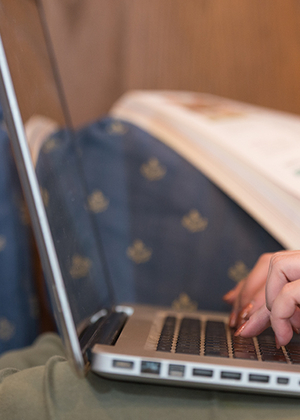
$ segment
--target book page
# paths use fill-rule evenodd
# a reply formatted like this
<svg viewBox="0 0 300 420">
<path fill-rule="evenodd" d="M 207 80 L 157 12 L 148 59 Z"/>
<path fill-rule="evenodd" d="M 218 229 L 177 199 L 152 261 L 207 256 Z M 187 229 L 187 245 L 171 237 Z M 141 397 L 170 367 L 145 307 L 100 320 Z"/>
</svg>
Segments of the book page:
<svg viewBox="0 0 300 420">
<path fill-rule="evenodd" d="M 208 133 L 211 139 L 246 163 L 283 189 L 300 199 L 300 117 L 277 111 L 271 111 L 261 108 L 207 95 L 207 102 L 205 107 L 205 95 L 198 95 L 201 106 L 196 107 L 195 102 L 196 94 L 190 94 L 190 103 L 188 93 L 186 93 L 181 104 L 178 98 L 174 101 L 170 96 L 163 96 L 171 108 L 173 117 L 183 119 L 193 120 L 193 126 L 198 126 L 199 133 Z"/>
</svg>

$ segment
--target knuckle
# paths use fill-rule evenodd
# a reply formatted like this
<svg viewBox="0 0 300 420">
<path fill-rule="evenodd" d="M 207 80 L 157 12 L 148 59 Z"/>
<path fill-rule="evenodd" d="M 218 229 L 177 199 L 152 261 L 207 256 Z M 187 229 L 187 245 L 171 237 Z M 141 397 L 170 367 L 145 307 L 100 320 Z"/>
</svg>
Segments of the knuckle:
<svg viewBox="0 0 300 420">
<path fill-rule="evenodd" d="M 276 253 L 274 253 L 271 257 L 270 262 L 270 266 L 273 268 L 275 268 L 279 266 L 280 265 L 283 258 L 283 257 L 282 253 L 278 252 Z"/>
<path fill-rule="evenodd" d="M 242 290 L 240 294 L 240 306 L 242 307 L 246 305 L 251 300 L 251 296 L 249 294 L 246 290 Z"/>
<path fill-rule="evenodd" d="M 242 290 L 240 294 L 240 298 L 243 302 L 246 298 L 247 300 L 248 294 L 245 290 L 244 290 Z"/>
<path fill-rule="evenodd" d="M 294 288 L 294 284 L 291 282 L 289 282 L 285 284 L 282 288 L 281 293 L 284 294 L 288 294 L 288 295 L 293 293 Z"/>
<path fill-rule="evenodd" d="M 268 265 L 273 257 L 274 257 L 275 254 L 273 253 L 264 253 L 263 255 L 262 253 L 258 259 L 257 263 L 260 265 Z"/>
<path fill-rule="evenodd" d="M 270 312 L 270 322 L 272 326 L 273 327 L 276 323 L 277 318 L 276 318 L 272 312 Z"/>
<path fill-rule="evenodd" d="M 259 260 L 265 261 L 269 261 L 272 256 L 274 256 L 274 253 L 263 253 L 259 258 Z"/>
</svg>

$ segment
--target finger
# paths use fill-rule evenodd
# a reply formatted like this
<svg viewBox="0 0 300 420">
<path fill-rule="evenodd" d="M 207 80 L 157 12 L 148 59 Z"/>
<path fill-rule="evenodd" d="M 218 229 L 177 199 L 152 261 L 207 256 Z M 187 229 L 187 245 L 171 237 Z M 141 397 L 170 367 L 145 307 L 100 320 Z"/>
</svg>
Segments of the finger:
<svg viewBox="0 0 300 420">
<path fill-rule="evenodd" d="M 240 309 L 239 300 L 237 296 L 237 298 L 233 301 L 232 306 L 233 306 L 229 320 L 229 326 L 233 328 L 236 327 L 237 323 L 238 313 L 239 315 Z M 245 279 L 244 279 L 240 281 L 237 288 L 235 288 L 239 291 L 238 296 L 239 296 L 241 290 L 245 281 Z"/>
<path fill-rule="evenodd" d="M 300 255 L 300 251 L 285 251 L 274 254 L 271 258 L 269 271 L 266 286 L 266 298 L 267 306 L 271 311 L 272 304 L 283 288 L 288 282 L 292 282 L 300 278 L 300 266 L 299 261 Z"/>
<path fill-rule="evenodd" d="M 246 298 L 252 295 L 254 290 L 256 291 L 260 286 L 266 282 L 268 271 L 270 261 L 273 254 L 271 253 L 266 253 L 261 255 L 253 268 L 246 278 L 242 280 L 231 290 L 222 297 L 227 302 L 233 304 L 234 300 L 239 297 L 243 289 L 243 293 L 246 297 Z"/>
<path fill-rule="evenodd" d="M 251 337 L 259 335 L 262 332 L 271 325 L 270 322 L 270 312 L 264 304 L 258 310 L 254 312 L 248 320 L 236 331 L 235 335 L 247 338 L 247 337 Z"/>
<path fill-rule="evenodd" d="M 230 304 L 233 304 L 239 294 L 243 284 L 244 280 L 241 280 L 237 285 L 223 296 L 223 300 Z"/>
<path fill-rule="evenodd" d="M 272 327 L 276 335 L 278 344 L 285 345 L 289 342 L 292 337 L 293 333 L 293 327 L 292 322 L 299 322 L 298 306 L 300 303 L 300 280 L 296 280 L 285 285 L 275 299 L 272 304 L 270 318 Z"/>
<path fill-rule="evenodd" d="M 240 292 L 239 298 L 239 302 L 240 310 L 247 305 L 252 301 L 255 295 L 261 288 L 265 286 L 269 269 L 270 261 L 273 255 L 272 253 L 266 253 L 261 256 L 247 277 Z"/>
<path fill-rule="evenodd" d="M 243 320 L 247 316 L 241 317 L 244 308 L 248 313 L 248 311 L 252 309 L 254 296 L 260 291 L 258 290 L 264 289 L 267 277 L 269 267 L 269 263 L 273 254 L 269 253 L 261 256 L 245 280 L 243 280 L 241 289 L 233 304 L 233 309 L 230 318 L 229 323 L 230 327 L 235 327 L 240 325 Z M 258 309 L 264 302 L 264 296 L 262 301 L 262 299 L 259 300 L 260 304 L 255 306 L 255 309 Z"/>
<path fill-rule="evenodd" d="M 297 332 L 295 333 L 300 334 L 300 308 L 298 307 L 297 307 L 295 312 L 293 316 L 290 319 L 291 324 L 294 332 Z"/>
<path fill-rule="evenodd" d="M 243 323 L 255 312 L 262 306 L 265 304 L 265 288 L 263 285 L 254 296 L 250 303 L 248 304 L 244 307 L 242 309 L 239 313 L 237 319 L 236 325 L 239 326 Z"/>
</svg>

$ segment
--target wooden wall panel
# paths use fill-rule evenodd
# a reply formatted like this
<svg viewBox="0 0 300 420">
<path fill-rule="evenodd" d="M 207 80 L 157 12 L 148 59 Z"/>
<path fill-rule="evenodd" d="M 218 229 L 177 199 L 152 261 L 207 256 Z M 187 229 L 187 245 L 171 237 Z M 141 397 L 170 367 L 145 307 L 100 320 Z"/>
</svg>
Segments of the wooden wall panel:
<svg viewBox="0 0 300 420">
<path fill-rule="evenodd" d="M 300 114 L 300 4 L 298 0 L 109 0 L 41 0 L 44 6 L 70 110 L 76 124 L 81 124 L 107 112 L 115 100 L 129 89 L 183 89 L 208 92 Z M 22 8 L 23 0 L 8 0 Z M 30 60 L 35 54 L 29 54 Z M 45 104 L 44 97 L 41 103 Z"/>
<path fill-rule="evenodd" d="M 185 89 L 210 92 L 242 100 L 299 113 L 300 109 L 300 79 L 299 75 L 300 63 L 300 3 L 294 0 L 189 0 L 184 2 L 178 0 L 127 0 L 127 35 L 124 88 L 162 88 Z"/>
<path fill-rule="evenodd" d="M 121 84 L 122 65 L 121 60 L 121 50 L 124 28 L 122 24 L 122 0 L 43 0 L 44 7 L 65 90 L 71 114 L 77 125 L 96 118 L 107 111 L 111 105 L 120 95 L 123 90 Z"/>
<path fill-rule="evenodd" d="M 11 0 L 0 0 L 0 23 L 1 35 L 9 64 L 23 119 L 25 121 L 34 114 L 39 113 L 50 117 L 63 124 L 63 117 L 48 56 L 38 12 L 33 1 Z"/>
</svg>

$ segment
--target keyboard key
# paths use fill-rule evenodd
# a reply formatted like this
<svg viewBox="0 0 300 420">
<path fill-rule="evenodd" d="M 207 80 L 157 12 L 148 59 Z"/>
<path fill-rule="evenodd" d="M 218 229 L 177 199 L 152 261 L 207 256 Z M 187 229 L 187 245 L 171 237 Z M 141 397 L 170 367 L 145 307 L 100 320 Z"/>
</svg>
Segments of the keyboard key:
<svg viewBox="0 0 300 420">
<path fill-rule="evenodd" d="M 206 321 L 205 342 L 205 356 L 221 357 L 225 357 L 225 358 L 229 357 L 227 341 L 227 337 L 224 323 L 216 321 Z"/>
<path fill-rule="evenodd" d="M 241 359 L 253 360 L 257 360 L 257 356 L 256 353 L 251 352 L 247 352 L 235 351 L 234 354 L 234 358 Z"/>
<path fill-rule="evenodd" d="M 165 320 L 161 333 L 157 346 L 157 351 L 159 351 L 170 352 L 172 347 L 174 335 L 176 321 L 175 317 L 168 316 Z"/>
<path fill-rule="evenodd" d="M 286 357 L 285 357 L 283 353 L 279 354 L 262 354 L 262 359 L 263 361 L 272 362 L 287 363 Z"/>
<path fill-rule="evenodd" d="M 233 357 L 238 359 L 257 360 L 258 360 L 257 354 L 255 348 L 254 343 L 252 338 L 246 338 L 238 336 L 234 336 L 234 330 L 231 331 Z"/>
<path fill-rule="evenodd" d="M 300 336 L 296 334 L 294 334 L 290 342 L 285 347 L 289 356 L 290 359 L 293 364 L 299 364 L 300 362 Z"/>
<path fill-rule="evenodd" d="M 200 354 L 200 338 L 201 324 L 199 319 L 191 318 L 183 318 L 180 325 L 176 347 L 176 353 L 180 353 L 198 355 Z"/>
<path fill-rule="evenodd" d="M 272 362 L 287 363 L 287 360 L 281 348 L 279 349 L 276 348 L 276 344 L 275 337 L 273 330 L 269 328 L 262 333 L 257 337 L 257 339 L 261 355 L 261 357 L 263 361 Z"/>
</svg>

